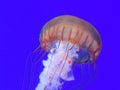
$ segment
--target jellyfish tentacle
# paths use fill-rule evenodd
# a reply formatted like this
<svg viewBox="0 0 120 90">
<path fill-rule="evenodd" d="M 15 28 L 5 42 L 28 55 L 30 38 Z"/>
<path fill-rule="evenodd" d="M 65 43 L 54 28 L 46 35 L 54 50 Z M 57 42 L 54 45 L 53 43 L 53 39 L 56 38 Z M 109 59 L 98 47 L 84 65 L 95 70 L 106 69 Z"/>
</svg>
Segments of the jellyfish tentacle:
<svg viewBox="0 0 120 90">
<path fill-rule="evenodd" d="M 32 49 L 32 53 L 38 52 L 41 48 L 41 46 L 39 44 L 33 51 Z"/>
<path fill-rule="evenodd" d="M 50 67 L 51 63 L 52 63 L 53 53 L 52 54 L 49 65 L 47 66 Z M 53 50 L 55 51 L 59 48 L 60 44 L 60 40 L 58 43 L 58 47 L 57 47 Z M 46 76 L 49 72 L 49 69 L 51 68 L 48 68 L 47 72 L 45 76 L 46 78 Z"/>
<path fill-rule="evenodd" d="M 90 59 L 87 64 L 88 65 L 87 70 L 90 71 Z"/>
<path fill-rule="evenodd" d="M 61 76 L 61 73 L 65 65 L 67 60 L 68 54 L 63 56 L 66 56 L 62 67 L 60 71 L 58 76 Z M 64 52 L 68 53 L 69 53 L 69 51 L 74 47 L 74 43 L 68 50 L 67 52 L 67 49 L 69 44 L 68 42 L 66 49 L 66 51 Z M 58 80 L 57 78 L 56 87 L 57 85 Z"/>
<path fill-rule="evenodd" d="M 26 67 L 30 67 L 29 64 L 29 63 L 33 62 L 34 59 L 32 59 L 32 55 L 33 57 L 35 53 L 36 56 L 36 52 L 38 54 L 42 52 L 43 52 L 40 46 L 39 46 L 35 48 L 27 57 L 25 64 L 25 69 L 23 79 L 21 90 L 25 90 L 23 89 L 28 88 L 28 85 L 27 87 L 25 82 L 26 82 L 30 81 L 28 80 L 28 76 L 26 76 L 28 71 L 28 68 Z M 39 49 L 40 49 L 40 50 L 39 51 Z"/>
<path fill-rule="evenodd" d="M 49 81 L 50 83 L 53 79 L 56 73 L 54 73 L 54 74 L 50 81 Z M 63 59 L 64 59 L 66 55 L 64 53 Z M 58 66 L 55 71 L 56 72 L 58 68 Z M 65 52 L 67 50 L 67 46 L 66 48 Z M 66 60 L 66 59 L 65 58 L 65 60 Z M 56 83 L 57 83 L 57 82 L 56 81 Z"/>
<path fill-rule="evenodd" d="M 47 52 L 43 52 L 45 51 L 41 52 L 42 55 L 39 57 L 37 57 L 39 58 L 34 61 L 33 60 L 33 64 L 37 64 L 41 59 L 42 58 L 44 57 Z"/>
<path fill-rule="evenodd" d="M 53 77 L 49 78 L 51 77 L 48 78 L 51 79 L 47 82 L 45 88 L 44 86 L 44 90 L 47 90 L 47 86 L 51 81 L 53 79 L 55 74 L 54 73 Z M 55 51 L 59 48 L 60 44 L 61 41 L 58 41 L 58 47 L 57 47 L 53 50 Z M 49 70 L 50 68 L 48 68 L 47 72 L 44 76 L 44 78 L 48 77 L 45 75 L 47 75 L 48 72 L 49 74 Z M 51 63 L 52 63 L 52 59 L 50 59 L 50 64 L 47 66 L 50 67 Z M 56 72 L 58 67 L 55 69 L 55 73 Z M 51 58 L 53 56 L 53 52 L 52 54 Z M 46 76 L 46 77 L 45 77 L 45 76 Z"/>
<path fill-rule="evenodd" d="M 51 78 L 49 78 L 49 81 L 47 82 L 47 85 L 44 87 L 44 90 L 47 90 L 47 86 L 53 79 L 54 78 L 59 67 L 57 65 L 54 71 L 54 73 L 53 76 Z M 63 59 L 65 58 L 66 54 L 64 54 Z M 65 52 L 66 52 L 67 48 L 66 48 Z M 58 83 L 56 82 L 56 83 Z M 58 75 L 59 76 L 59 75 Z M 56 86 L 56 85 L 55 86 Z M 56 87 L 55 88 L 56 88 Z"/>
<path fill-rule="evenodd" d="M 68 58 L 68 54 L 66 55 L 65 53 L 64 55 L 65 59 L 62 67 L 60 71 L 58 76 L 61 76 L 61 73 L 66 62 L 67 56 Z M 65 52 L 66 52 L 69 44 L 68 42 Z M 57 79 L 55 87 L 57 86 L 58 79 Z M 66 57 L 65 58 L 65 56 L 66 56 Z"/>
<path fill-rule="evenodd" d="M 58 67 L 56 67 L 55 71 L 54 69 L 55 72 L 53 76 L 48 78 L 51 80 L 48 81 L 44 89 L 45 90 L 47 90 L 47 86 L 53 79 L 55 75 L 57 70 L 58 70 Z"/>
<path fill-rule="evenodd" d="M 31 86 L 30 88 L 31 84 L 32 80 L 31 80 L 33 76 L 34 72 L 33 74 L 34 70 L 33 72 L 34 67 L 41 59 L 41 58 L 45 56 L 46 52 L 43 51 L 44 53 L 41 52 L 42 54 L 37 60 L 33 61 L 31 66 L 30 73 L 30 78 L 28 86 L 28 90 L 31 90 Z"/>
<path fill-rule="evenodd" d="M 68 50 L 68 52 L 73 48 L 75 44 L 73 44 Z"/>
<path fill-rule="evenodd" d="M 31 69 L 31 78 L 32 79 L 32 78 L 34 74 L 33 72 L 35 72 L 33 70 L 38 62 L 42 59 L 40 58 L 44 57 L 46 53 L 44 52 L 42 56 L 42 57 L 39 57 L 38 60 L 37 60 L 32 64 Z M 30 79 L 29 88 L 28 90 L 29 90 L 31 85 L 33 81 Z M 35 84 L 37 80 L 36 78 L 35 82 Z M 38 74 L 37 78 L 39 76 Z M 40 66 L 41 68 L 41 65 Z"/>
<path fill-rule="evenodd" d="M 49 77 L 50 80 L 48 81 L 44 89 L 45 90 L 47 90 L 48 85 L 47 87 L 47 85 L 52 81 L 58 68 L 57 66 L 55 70 L 54 69 L 55 72 L 53 76 L 53 77 Z"/>
<path fill-rule="evenodd" d="M 95 73 L 96 71 L 96 63 L 93 62 L 93 67 Z"/>
</svg>

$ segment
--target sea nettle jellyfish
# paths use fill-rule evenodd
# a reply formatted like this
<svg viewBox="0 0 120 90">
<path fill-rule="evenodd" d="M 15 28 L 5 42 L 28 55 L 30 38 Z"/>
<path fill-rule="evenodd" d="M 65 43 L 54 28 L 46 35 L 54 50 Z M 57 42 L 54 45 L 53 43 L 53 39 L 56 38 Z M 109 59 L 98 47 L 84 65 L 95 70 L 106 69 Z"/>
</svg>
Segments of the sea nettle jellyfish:
<svg viewBox="0 0 120 90">
<path fill-rule="evenodd" d="M 40 33 L 40 37 L 39 39 L 40 43 L 39 45 L 33 52 L 37 54 L 38 53 L 39 58 L 34 61 L 30 62 L 33 64 L 28 68 L 32 70 L 28 72 L 30 76 L 28 82 L 27 87 L 22 87 L 23 89 L 26 88 L 25 90 L 58 90 L 62 89 L 62 85 L 65 84 L 63 81 L 61 83 L 61 79 L 65 81 L 70 81 L 75 80 L 72 70 L 73 70 L 74 65 L 79 64 L 81 64 L 95 62 L 95 61 L 98 56 L 100 52 L 101 46 L 101 40 L 99 35 L 95 28 L 90 24 L 84 20 L 76 17 L 75 16 L 63 15 L 64 16 L 59 16 L 54 18 L 45 24 Z M 36 74 L 32 72 L 35 72 L 33 68 L 41 60 L 44 67 L 44 69 L 39 74 L 39 81 L 34 89 L 31 87 L 33 82 L 35 83 L 33 76 Z M 48 57 L 46 60 L 42 60 L 43 56 L 44 57 L 46 52 L 48 53 Z M 24 80 L 24 84 L 26 84 L 25 81 L 26 77 Z"/>
</svg>

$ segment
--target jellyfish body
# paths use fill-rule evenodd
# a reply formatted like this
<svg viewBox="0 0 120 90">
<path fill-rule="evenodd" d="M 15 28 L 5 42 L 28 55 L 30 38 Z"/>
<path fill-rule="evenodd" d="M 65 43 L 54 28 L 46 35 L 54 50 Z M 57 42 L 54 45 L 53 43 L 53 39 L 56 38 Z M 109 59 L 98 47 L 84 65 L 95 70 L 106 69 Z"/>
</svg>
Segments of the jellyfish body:
<svg viewBox="0 0 120 90">
<path fill-rule="evenodd" d="M 58 90 L 62 86 L 62 82 L 60 82 L 60 79 L 67 80 L 74 80 L 74 75 L 73 77 L 72 71 L 73 63 L 79 63 L 94 62 L 94 61 L 98 56 L 100 50 L 101 44 L 100 38 L 98 33 L 97 32 L 94 27 L 85 21 L 81 19 L 77 18 L 73 16 L 61 16 L 53 19 L 44 26 L 43 29 L 40 34 L 40 38 L 41 46 L 44 50 L 49 51 L 50 51 L 50 54 L 47 56 L 49 57 L 47 61 L 43 61 L 43 64 L 45 67 L 43 71 L 40 76 L 40 82 L 37 87 L 36 90 Z M 56 40 L 57 42 L 55 48 L 56 49 L 52 48 L 53 44 Z M 86 55 L 79 54 L 76 53 L 79 52 L 84 54 Z M 80 60 L 80 55 L 81 55 L 81 59 Z M 87 51 L 86 53 L 84 52 Z"/>
<path fill-rule="evenodd" d="M 63 16 L 59 16 L 51 20 L 46 24 L 45 25 L 41 31 L 39 41 L 40 39 L 40 47 L 46 52 L 48 52 L 48 56 L 47 60 L 43 60 L 42 62 L 44 67 L 43 71 L 40 73 L 39 78 L 39 82 L 36 87 L 35 90 L 57 90 L 62 89 L 62 86 L 64 83 L 61 79 L 65 81 L 69 81 L 74 80 L 74 76 L 72 72 L 73 68 L 75 64 L 81 64 L 91 62 L 95 62 L 95 61 L 98 56 L 100 52 L 101 46 L 101 42 L 99 34 L 93 26 L 87 22 L 79 18 L 73 16 L 65 15 Z M 39 58 L 38 60 L 40 60 Z"/>
</svg>

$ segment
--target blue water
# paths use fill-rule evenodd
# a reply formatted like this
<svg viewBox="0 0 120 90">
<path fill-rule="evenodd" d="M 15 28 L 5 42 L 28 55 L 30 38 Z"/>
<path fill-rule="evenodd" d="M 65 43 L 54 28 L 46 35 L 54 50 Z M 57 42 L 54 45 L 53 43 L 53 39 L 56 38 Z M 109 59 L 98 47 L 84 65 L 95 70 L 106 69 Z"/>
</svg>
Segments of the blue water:
<svg viewBox="0 0 120 90">
<path fill-rule="evenodd" d="M 40 0 L 36 1 L 32 0 L 33 1 L 27 0 L 29 1 L 19 0 L 21 1 L 15 0 L 11 0 L 7 1 L 0 1 L 0 55 L 0 90 L 21 90 L 26 59 L 29 54 L 39 43 L 39 34 L 42 27 L 47 21 L 56 16 L 61 15 L 67 14 L 76 16 L 82 18 L 86 20 L 95 26 L 100 34 L 102 41 L 102 48 L 101 53 L 96 62 L 96 72 L 95 76 L 88 80 L 82 80 L 85 81 L 84 83 L 80 82 L 78 77 L 75 82 L 67 82 L 64 86 L 64 90 L 68 90 L 69 86 L 75 86 L 78 82 L 83 84 L 76 89 L 77 90 L 120 90 L 120 60 L 119 55 L 120 51 L 120 31 L 119 27 L 120 21 L 120 16 L 119 12 L 120 8 L 119 6 L 119 2 L 114 0 L 62 0 L 56 1 L 58 0 Z M 74 72 L 77 78 L 80 73 L 78 68 L 77 67 L 74 71 Z M 84 69 L 83 71 L 83 75 L 87 75 L 85 74 L 84 73 Z"/>
</svg>

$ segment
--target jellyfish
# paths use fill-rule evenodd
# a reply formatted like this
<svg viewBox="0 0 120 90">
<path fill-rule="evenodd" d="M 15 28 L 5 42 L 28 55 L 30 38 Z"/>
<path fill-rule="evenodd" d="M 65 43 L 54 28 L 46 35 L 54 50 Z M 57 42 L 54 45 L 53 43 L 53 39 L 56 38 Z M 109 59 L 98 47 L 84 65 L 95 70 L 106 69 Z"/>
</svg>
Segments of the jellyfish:
<svg viewBox="0 0 120 90">
<path fill-rule="evenodd" d="M 34 89 L 35 90 L 61 90 L 64 83 L 64 82 L 60 80 L 69 81 L 75 80 L 75 78 L 72 71 L 73 71 L 75 65 L 78 64 L 88 63 L 95 62 L 100 53 L 101 47 L 101 40 L 99 35 L 97 31 L 91 24 L 84 20 L 74 16 L 68 15 L 63 15 L 54 18 L 45 24 L 41 30 L 39 39 L 40 43 L 36 49 L 34 51 L 35 53 L 43 51 L 42 53 L 38 55 L 39 57 L 36 61 L 32 62 L 35 66 L 37 62 L 42 61 L 41 63 L 42 63 L 44 67 L 42 71 L 39 74 L 39 81 Z M 31 78 L 30 76 L 29 81 L 28 89 L 25 90 L 34 90 L 30 88 L 31 82 L 35 82 L 32 80 L 32 76 Z M 49 54 L 47 54 L 47 58 L 48 59 L 44 60 L 41 58 L 44 57 L 46 52 Z M 33 73 L 32 70 L 31 73 Z"/>
</svg>

